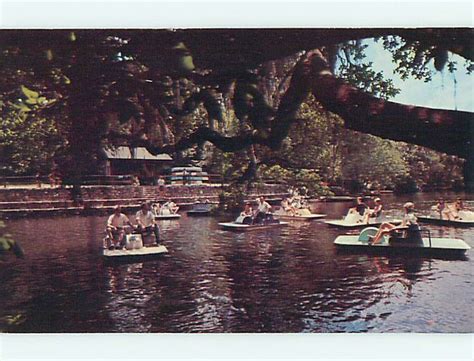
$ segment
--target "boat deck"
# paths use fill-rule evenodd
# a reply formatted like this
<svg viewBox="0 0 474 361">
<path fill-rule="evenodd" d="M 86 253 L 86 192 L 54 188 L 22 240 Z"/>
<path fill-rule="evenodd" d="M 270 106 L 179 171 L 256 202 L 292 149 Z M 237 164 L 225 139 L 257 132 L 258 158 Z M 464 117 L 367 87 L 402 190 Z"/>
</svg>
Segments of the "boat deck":
<svg viewBox="0 0 474 361">
<path fill-rule="evenodd" d="M 154 246 L 142 247 L 143 248 L 129 250 L 125 249 L 117 249 L 111 250 L 107 249 L 103 249 L 103 256 L 110 259 L 113 258 L 127 258 L 134 257 L 132 258 L 148 256 L 153 256 L 161 254 L 168 253 L 168 251 L 166 247 L 162 245 Z"/>
<path fill-rule="evenodd" d="M 398 241 L 390 243 L 385 239 L 377 244 L 370 244 L 366 241 L 360 241 L 358 235 L 342 235 L 337 237 L 334 243 L 338 248 L 362 252 L 377 252 L 394 253 L 401 252 L 418 253 L 451 254 L 456 254 L 461 255 L 471 248 L 467 243 L 460 239 L 424 237 L 420 243 L 403 241 Z"/>
<path fill-rule="evenodd" d="M 417 216 L 418 220 L 421 222 L 435 224 L 451 226 L 455 226 L 466 227 L 474 226 L 474 220 L 461 220 L 463 219 L 455 220 L 446 220 L 438 218 L 427 216 Z"/>
<path fill-rule="evenodd" d="M 296 221 L 309 221 L 319 219 L 326 217 L 326 214 L 318 214 L 302 215 L 298 215 L 294 216 L 290 215 L 285 215 L 277 214 L 275 213 L 276 216 L 281 219 Z"/>
<path fill-rule="evenodd" d="M 368 224 L 363 222 L 357 223 L 351 223 L 347 222 L 344 220 L 330 220 L 323 222 L 331 226 L 342 228 L 360 228 L 370 226 L 378 226 L 385 222 L 389 222 L 396 225 L 396 224 L 400 224 L 402 221 L 398 219 L 384 219 L 386 220 L 376 221 L 371 221 L 370 220 Z"/>
<path fill-rule="evenodd" d="M 237 231 L 248 231 L 259 230 L 277 228 L 281 227 L 286 226 L 290 223 L 286 222 L 283 222 L 267 224 L 255 225 L 250 225 L 232 222 L 226 222 L 222 223 L 218 223 L 218 225 L 222 228 L 226 230 Z"/>
</svg>

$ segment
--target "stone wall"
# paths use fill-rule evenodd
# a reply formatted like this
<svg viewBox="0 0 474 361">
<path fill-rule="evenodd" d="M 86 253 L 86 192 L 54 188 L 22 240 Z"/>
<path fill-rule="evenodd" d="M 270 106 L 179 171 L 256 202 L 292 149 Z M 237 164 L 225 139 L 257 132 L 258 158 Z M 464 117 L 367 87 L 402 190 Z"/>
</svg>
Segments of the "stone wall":
<svg viewBox="0 0 474 361">
<path fill-rule="evenodd" d="M 213 203 L 218 203 L 219 194 L 222 190 L 221 186 L 203 185 L 168 185 L 162 188 L 155 186 L 122 186 L 82 186 L 83 205 L 77 207 L 72 203 L 70 188 L 44 189 L 0 189 L 0 217 L 18 216 L 36 214 L 49 214 L 72 213 L 91 212 L 103 210 L 108 211 L 117 205 L 131 209 L 138 208 L 143 201 L 156 201 L 161 202 L 171 199 L 181 207 L 189 206 L 199 200 L 207 200 Z M 281 199 L 286 193 L 286 187 L 279 185 L 263 185 L 250 191 L 246 196 L 249 200 L 259 195 L 264 195 L 270 199 Z"/>
</svg>

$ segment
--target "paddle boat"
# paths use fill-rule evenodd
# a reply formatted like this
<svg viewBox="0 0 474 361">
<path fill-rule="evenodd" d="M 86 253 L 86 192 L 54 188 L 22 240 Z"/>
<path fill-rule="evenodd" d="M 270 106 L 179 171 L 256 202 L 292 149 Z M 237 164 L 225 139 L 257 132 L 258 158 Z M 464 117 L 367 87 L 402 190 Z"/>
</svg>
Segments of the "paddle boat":
<svg viewBox="0 0 474 361">
<path fill-rule="evenodd" d="M 240 215 L 235 221 L 231 222 L 217 223 L 220 227 L 226 230 L 235 231 L 247 231 L 267 229 L 283 227 L 288 225 L 288 222 L 281 221 L 273 218 L 272 214 L 267 214 L 267 216 L 261 223 L 255 224 L 253 222 L 253 218 L 250 216 L 244 216 Z"/>
<path fill-rule="evenodd" d="M 374 226 L 378 226 L 385 222 L 389 222 L 393 224 L 400 224 L 401 220 L 397 219 L 393 219 L 387 216 L 383 217 L 383 213 L 379 216 L 374 218 L 370 217 L 368 223 L 364 221 L 364 217 L 357 213 L 352 213 L 348 212 L 348 213 L 343 219 L 339 220 L 330 220 L 323 222 L 329 225 L 341 228 L 361 228 L 366 227 L 369 225 Z"/>
<path fill-rule="evenodd" d="M 466 210 L 460 210 L 457 214 L 457 218 L 451 220 L 447 219 L 443 219 L 438 211 L 433 208 L 429 214 L 424 216 L 419 216 L 418 218 L 420 222 L 452 226 L 474 226 L 474 212 Z"/>
<path fill-rule="evenodd" d="M 321 201 L 326 202 L 353 202 L 356 198 L 352 196 L 321 196 L 320 199 Z"/>
<path fill-rule="evenodd" d="M 370 241 L 376 234 L 378 229 L 374 227 L 368 227 L 361 231 L 359 235 L 340 235 L 335 239 L 334 244 L 340 249 L 359 252 L 390 253 L 401 253 L 406 252 L 412 254 L 426 254 L 446 256 L 461 256 L 468 250 L 472 248 L 461 239 L 447 238 L 437 238 L 431 237 L 429 230 L 411 230 L 407 227 L 398 227 L 381 239 L 379 243 L 371 245 Z"/>
<path fill-rule="evenodd" d="M 169 208 L 171 207 L 166 206 L 166 202 L 164 205 L 158 208 L 154 207 L 153 208 L 153 212 L 156 220 L 171 220 L 180 219 L 181 215 L 177 213 L 177 207 L 174 209 Z"/>
<path fill-rule="evenodd" d="M 119 247 L 109 246 L 110 242 L 109 237 L 104 238 L 104 244 L 102 250 L 102 254 L 105 259 L 118 259 L 141 258 L 152 257 L 169 252 L 165 246 L 154 243 L 150 245 L 145 245 L 147 243 L 145 240 L 145 244 L 141 234 L 126 234 L 124 237 L 124 245 Z M 155 238 L 151 235 L 145 235 L 145 238 L 151 237 Z"/>
<path fill-rule="evenodd" d="M 296 209 L 295 214 L 293 214 L 289 211 L 285 211 L 283 207 L 278 208 L 273 214 L 279 218 L 279 219 L 299 221 L 308 221 L 312 220 L 319 219 L 326 217 L 326 214 L 315 214 L 310 211 L 310 209 L 306 208 L 302 208 Z"/>
<path fill-rule="evenodd" d="M 188 211 L 187 210 L 187 215 L 190 216 L 207 216 L 211 215 L 211 212 L 213 208 L 213 205 L 207 202 L 198 202 L 194 204 L 192 209 Z"/>
</svg>

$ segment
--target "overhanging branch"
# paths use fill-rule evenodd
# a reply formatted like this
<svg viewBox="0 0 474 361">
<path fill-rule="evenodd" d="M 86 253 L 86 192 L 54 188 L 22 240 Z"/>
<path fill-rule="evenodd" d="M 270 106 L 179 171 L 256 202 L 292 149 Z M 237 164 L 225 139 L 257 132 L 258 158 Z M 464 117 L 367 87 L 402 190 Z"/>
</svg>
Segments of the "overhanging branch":
<svg viewBox="0 0 474 361">
<path fill-rule="evenodd" d="M 401 104 L 380 99 L 366 93 L 337 78 L 333 75 L 321 53 L 316 51 L 313 56 L 312 92 L 318 101 L 328 110 L 341 116 L 345 122 L 345 127 L 351 129 L 393 140 L 402 141 L 427 147 L 445 153 L 458 156 L 466 159 L 472 156 L 472 149 L 474 138 L 474 131 L 473 114 L 469 112 L 427 108 Z"/>
</svg>

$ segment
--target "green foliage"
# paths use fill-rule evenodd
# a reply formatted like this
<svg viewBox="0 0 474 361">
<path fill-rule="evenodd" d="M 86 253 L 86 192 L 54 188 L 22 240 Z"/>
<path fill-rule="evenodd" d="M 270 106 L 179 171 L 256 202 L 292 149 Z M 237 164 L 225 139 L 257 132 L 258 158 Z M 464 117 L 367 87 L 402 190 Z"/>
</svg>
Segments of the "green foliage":
<svg viewBox="0 0 474 361">
<path fill-rule="evenodd" d="M 287 86 L 297 55 L 261 66 L 257 69 L 234 69 L 233 77 L 208 69 L 196 69 L 191 52 L 178 36 L 175 43 L 158 54 L 155 47 L 142 39 L 144 32 L 132 40 L 99 32 L 100 36 L 86 36 L 84 31 L 51 33 L 51 41 L 35 42 L 25 38 L 2 48 L 2 105 L 0 133 L 0 149 L 2 157 L 2 172 L 8 174 L 28 174 L 47 169 L 60 148 L 70 168 L 64 171 L 80 174 L 94 167 L 94 155 L 104 142 L 124 143 L 131 133 L 141 140 L 146 139 L 159 146 L 179 141 L 203 125 L 215 126 L 226 135 L 255 131 L 264 134 L 272 127 L 276 108 Z M 397 180 L 409 177 L 419 184 L 444 183 L 446 171 L 458 176 L 459 164 L 447 158 L 423 155 L 424 150 L 414 150 L 421 160 L 404 157 L 404 146 L 344 130 L 341 118 L 325 112 L 313 98 L 309 98 L 302 106 L 288 137 L 279 152 L 257 147 L 257 159 L 263 163 L 261 173 L 298 185 L 306 185 L 315 195 L 327 190 L 318 188 L 321 181 L 333 183 L 346 178 L 363 182 L 378 182 L 384 187 L 396 185 Z M 340 45 L 338 74 L 355 86 L 386 100 L 398 93 L 391 80 L 372 69 L 372 63 L 365 60 L 366 43 L 355 41 Z M 384 46 L 391 50 L 403 76 L 413 75 L 429 80 L 426 64 L 433 58 L 437 70 L 446 67 L 453 72 L 456 66 L 443 49 L 427 48 L 418 43 L 407 43 L 398 38 L 384 38 Z M 228 180 L 243 176 L 248 162 L 248 154 L 241 152 L 224 154 L 216 149 L 208 161 L 214 172 L 223 174 Z M 201 159 L 203 144 L 183 155 Z M 419 168 L 419 161 L 426 167 L 427 179 L 420 179 L 414 170 Z M 207 80 L 206 75 L 215 76 Z"/>
<path fill-rule="evenodd" d="M 444 187 L 455 188 L 463 179 L 463 175 L 462 171 L 463 161 L 456 157 L 447 155 L 414 145 L 404 144 L 400 144 L 400 147 L 403 152 L 403 156 L 410 169 L 409 174 L 410 178 L 421 188 L 426 189 Z"/>
<path fill-rule="evenodd" d="M 400 93 L 400 89 L 395 87 L 392 80 L 385 78 L 383 72 L 376 72 L 372 67 L 374 62 L 364 62 L 366 56 L 364 52 L 368 45 L 356 41 L 342 44 L 338 55 L 339 65 L 337 73 L 339 77 L 344 79 L 356 87 L 383 99 L 388 99 Z"/>
<path fill-rule="evenodd" d="M 192 72 L 195 68 L 192 56 L 189 50 L 183 42 L 179 42 L 179 43 L 175 45 L 172 49 L 176 57 L 176 61 L 175 65 L 178 71 L 184 74 Z"/>
<path fill-rule="evenodd" d="M 286 184 L 297 189 L 306 188 L 308 196 L 327 195 L 332 194 L 327 186 L 325 186 L 317 172 L 313 169 L 286 169 L 279 165 L 270 166 L 262 165 L 260 169 L 261 176 L 265 179 L 268 179 Z"/>
<path fill-rule="evenodd" d="M 435 71 L 441 71 L 447 68 L 449 72 L 453 73 L 456 69 L 457 62 L 450 59 L 451 55 L 446 49 L 440 46 L 434 46 L 418 41 L 408 41 L 397 36 L 387 36 L 382 38 L 383 47 L 392 53 L 393 59 L 397 66 L 395 70 L 399 73 L 402 79 L 406 79 L 410 76 L 429 82 L 432 78 L 433 72 L 429 66 L 432 60 Z M 469 75 L 473 68 L 472 61 L 466 59 L 465 64 L 466 71 Z"/>
<path fill-rule="evenodd" d="M 394 190 L 397 193 L 415 193 L 419 191 L 420 189 L 417 182 L 416 181 L 412 176 L 408 175 L 405 175 L 398 178 L 395 185 Z"/>
<path fill-rule="evenodd" d="M 18 258 L 24 258 L 24 252 L 20 245 L 13 239 L 11 235 L 5 232 L 5 225 L 1 220 L 0 222 L 0 256 L 3 254 L 8 253 L 12 253 Z"/>
<path fill-rule="evenodd" d="M 239 212 L 243 209 L 244 203 L 244 191 L 243 187 L 233 184 L 225 189 L 224 191 L 219 194 L 219 211 L 222 212 L 235 213 Z"/>
<path fill-rule="evenodd" d="M 7 175 L 31 175 L 37 172 L 44 174 L 48 173 L 52 164 L 57 149 L 64 144 L 64 140 L 60 136 L 59 131 L 53 118 L 45 117 L 38 115 L 37 111 L 52 101 L 49 101 L 37 92 L 33 91 L 22 85 L 21 90 L 26 99 L 19 99 L 13 103 L 8 101 L 2 104 L 0 112 L 1 119 L 0 130 L 0 153 L 2 157 L 2 161 L 0 167 L 0 173 Z"/>
<path fill-rule="evenodd" d="M 344 139 L 345 143 L 344 148 L 342 171 L 342 178 L 348 180 L 357 180 L 362 184 L 372 183 L 376 182 L 384 188 L 393 189 L 397 179 L 408 175 L 409 171 L 408 167 L 403 158 L 403 155 L 398 148 L 396 143 L 369 135 L 347 131 Z"/>
</svg>

